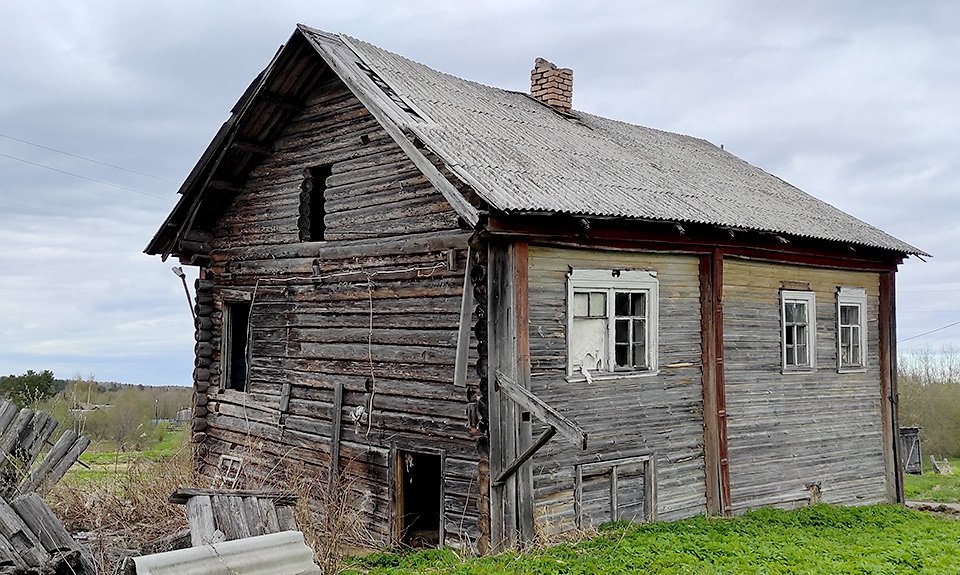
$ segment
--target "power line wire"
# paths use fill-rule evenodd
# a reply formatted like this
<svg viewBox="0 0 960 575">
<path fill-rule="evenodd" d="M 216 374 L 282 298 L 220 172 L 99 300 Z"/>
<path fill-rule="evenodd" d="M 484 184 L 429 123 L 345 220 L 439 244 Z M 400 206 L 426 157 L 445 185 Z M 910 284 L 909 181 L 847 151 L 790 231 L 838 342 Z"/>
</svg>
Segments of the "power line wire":
<svg viewBox="0 0 960 575">
<path fill-rule="evenodd" d="M 148 173 L 131 169 L 101 161 L 91 158 L 39 144 L 5 134 L 0 133 L 0 137 L 32 146 L 42 149 L 58 153 L 97 164 L 135 174 L 151 178 L 168 183 L 177 184 L 177 182 Z"/>
<path fill-rule="evenodd" d="M 955 322 L 951 323 L 935 329 L 919 334 L 902 339 L 898 340 L 897 343 L 901 343 L 907 341 L 935 333 L 955 326 L 960 325 L 960 320 Z"/>
<path fill-rule="evenodd" d="M 131 188 L 105 181 L 92 178 L 63 170 L 47 165 L 35 162 L 6 154 L 0 153 L 0 156 L 27 164 L 57 172 L 63 174 L 100 184 L 131 192 L 145 196 L 163 200 L 168 200 L 172 199 Z"/>
</svg>

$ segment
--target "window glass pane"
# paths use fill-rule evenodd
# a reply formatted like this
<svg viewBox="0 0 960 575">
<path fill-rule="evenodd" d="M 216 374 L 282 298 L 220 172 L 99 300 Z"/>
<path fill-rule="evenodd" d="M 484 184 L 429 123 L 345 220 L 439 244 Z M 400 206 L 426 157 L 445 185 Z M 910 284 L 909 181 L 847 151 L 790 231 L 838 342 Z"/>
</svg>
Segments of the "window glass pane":
<svg viewBox="0 0 960 575">
<path fill-rule="evenodd" d="M 646 342 L 646 319 L 634 319 L 633 322 L 633 342 Z"/>
<path fill-rule="evenodd" d="M 615 314 L 618 316 L 626 316 L 630 315 L 630 293 L 615 293 Z"/>
<path fill-rule="evenodd" d="M 643 368 L 647 366 L 646 355 L 646 346 L 644 341 L 636 341 L 633 346 L 633 363 L 634 367 Z"/>
<path fill-rule="evenodd" d="M 799 345 L 806 345 L 807 341 L 807 325 L 795 325 L 796 333 L 796 343 Z"/>
<path fill-rule="evenodd" d="M 790 366 L 792 365 L 796 365 L 796 355 L 794 347 L 787 347 L 785 351 L 785 361 L 786 365 Z"/>
<path fill-rule="evenodd" d="M 575 318 L 572 325 L 572 331 L 570 335 L 570 350 L 572 366 L 577 369 L 583 366 L 590 370 L 603 369 L 607 336 L 607 320 L 601 319 Z"/>
<path fill-rule="evenodd" d="M 841 346 L 849 346 L 851 339 L 851 335 L 852 327 L 840 327 L 840 340 Z"/>
<path fill-rule="evenodd" d="M 574 317 L 585 317 L 589 315 L 589 294 L 585 293 L 574 293 L 573 300 L 573 313 Z"/>
<path fill-rule="evenodd" d="M 796 333 L 795 335 L 796 326 L 787 326 L 785 329 L 785 342 L 787 346 L 793 346 L 796 342 Z"/>
<path fill-rule="evenodd" d="M 806 323 L 806 310 L 805 312 L 806 304 L 803 302 L 785 302 L 785 314 L 787 323 Z"/>
<path fill-rule="evenodd" d="M 616 343 L 621 344 L 621 343 L 625 344 L 630 342 L 629 325 L 629 320 L 616 320 L 615 325 L 615 339 Z"/>
<path fill-rule="evenodd" d="M 860 325 L 860 307 L 855 305 L 842 305 L 840 309 L 841 317 L 840 323 L 843 325 Z"/>
<path fill-rule="evenodd" d="M 863 364 L 861 357 L 860 351 L 860 347 L 858 343 L 854 343 L 850 348 L 849 359 L 849 365 L 859 366 Z"/>
<path fill-rule="evenodd" d="M 646 294 L 642 293 L 631 294 L 631 309 L 632 315 L 636 316 L 645 317 L 646 315 Z"/>
<path fill-rule="evenodd" d="M 601 317 L 606 316 L 606 293 L 602 292 L 592 292 L 589 296 L 589 315 L 593 317 Z"/>
<path fill-rule="evenodd" d="M 807 346 L 802 344 L 796 346 L 796 365 L 808 365 L 807 356 Z"/>
<path fill-rule="evenodd" d="M 617 344 L 615 347 L 616 365 L 618 368 L 625 367 L 629 367 L 629 344 Z"/>
</svg>

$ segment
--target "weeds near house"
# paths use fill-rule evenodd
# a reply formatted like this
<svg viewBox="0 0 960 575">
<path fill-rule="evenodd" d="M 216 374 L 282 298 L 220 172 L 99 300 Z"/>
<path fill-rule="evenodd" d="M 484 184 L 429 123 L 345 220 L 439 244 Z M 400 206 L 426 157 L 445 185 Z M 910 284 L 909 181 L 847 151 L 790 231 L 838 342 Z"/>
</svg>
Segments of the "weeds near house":
<svg viewBox="0 0 960 575">
<path fill-rule="evenodd" d="M 160 539 L 177 533 L 187 527 L 185 507 L 167 502 L 169 495 L 182 486 L 194 484 L 188 444 L 182 442 L 174 453 L 158 459 L 148 457 L 126 458 L 121 469 L 116 454 L 92 454 L 86 458 L 91 461 L 104 460 L 105 470 L 94 467 L 95 471 L 86 471 L 78 468 L 56 486 L 46 499 L 71 533 L 79 533 L 88 546 L 101 573 L 114 573 L 117 564 L 126 555 L 138 554 L 143 547 Z M 111 459 L 115 468 L 110 470 Z"/>
</svg>

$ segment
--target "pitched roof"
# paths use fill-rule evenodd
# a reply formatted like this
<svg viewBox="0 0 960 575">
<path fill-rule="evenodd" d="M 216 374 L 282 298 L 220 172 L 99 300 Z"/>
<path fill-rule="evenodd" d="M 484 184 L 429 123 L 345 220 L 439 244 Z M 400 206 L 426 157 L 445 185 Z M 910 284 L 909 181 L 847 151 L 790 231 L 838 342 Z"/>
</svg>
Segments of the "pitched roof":
<svg viewBox="0 0 960 575">
<path fill-rule="evenodd" d="M 528 96 L 451 76 L 364 42 L 299 25 L 287 46 L 263 75 L 261 86 L 284 74 L 284 51 L 302 54 L 307 43 L 370 110 L 467 221 L 476 222 L 476 211 L 428 161 L 409 142 L 415 137 L 442 160 L 446 167 L 494 210 L 509 214 L 553 213 L 704 224 L 862 245 L 905 254 L 927 255 L 920 250 L 812 196 L 704 140 L 612 120 L 574 110 L 564 115 Z M 179 239 L 188 231 L 183 218 L 192 202 L 198 202 L 210 177 L 201 168 L 204 158 L 180 191 L 185 195 L 147 249 L 148 253 L 172 253 L 174 228 Z M 211 170 L 221 163 L 218 158 L 229 150 L 229 138 L 213 142 L 204 157 Z M 243 126 L 243 112 L 253 105 L 238 105 L 229 123 Z M 251 90 L 244 98 L 256 102 L 259 90 Z"/>
<path fill-rule="evenodd" d="M 622 217 L 707 224 L 843 242 L 923 255 L 922 251 L 810 195 L 702 139 L 625 123 L 577 111 L 565 116 L 524 94 L 483 85 L 445 74 L 362 41 L 300 27 L 316 44 L 336 52 L 345 45 L 418 115 L 403 113 L 397 105 L 392 114 L 400 125 L 417 136 L 492 207 L 506 213 L 543 212 Z"/>
</svg>

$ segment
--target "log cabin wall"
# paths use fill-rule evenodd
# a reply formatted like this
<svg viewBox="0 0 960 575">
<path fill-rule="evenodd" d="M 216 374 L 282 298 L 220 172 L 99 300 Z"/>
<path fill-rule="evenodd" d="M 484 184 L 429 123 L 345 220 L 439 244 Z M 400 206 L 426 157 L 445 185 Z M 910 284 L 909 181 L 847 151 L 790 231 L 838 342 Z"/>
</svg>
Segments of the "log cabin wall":
<svg viewBox="0 0 960 575">
<path fill-rule="evenodd" d="M 887 500 L 883 449 L 878 328 L 879 277 L 877 273 L 844 271 L 744 261 L 727 257 L 723 269 L 724 353 L 731 503 L 734 512 L 762 506 L 794 507 L 818 500 L 842 504 L 866 504 Z M 815 292 L 816 301 L 816 370 L 796 373 L 782 373 L 780 288 Z M 839 286 L 865 288 L 867 296 L 867 342 L 866 369 L 858 373 L 837 373 L 837 290 Z"/>
<path fill-rule="evenodd" d="M 655 453 L 657 482 L 656 518 L 671 520 L 705 513 L 703 401 L 700 364 L 701 356 L 699 269 L 697 256 L 565 249 L 531 245 L 529 249 L 530 391 L 585 429 L 589 436 L 588 449 L 582 452 L 560 437 L 555 437 L 533 457 L 535 505 L 534 514 L 538 535 L 548 537 L 577 529 L 574 482 L 577 465 L 642 457 Z M 659 374 L 592 381 L 567 380 L 567 274 L 570 269 L 646 269 L 656 271 L 659 282 Z M 534 423 L 533 437 L 544 431 L 542 424 Z M 610 489 L 603 485 L 595 492 L 601 496 Z"/>
<path fill-rule="evenodd" d="M 443 454 L 442 518 L 447 546 L 472 548 L 478 537 L 477 439 L 468 433 L 465 411 L 469 389 L 475 397 L 478 382 L 471 369 L 465 388 L 455 388 L 453 378 L 468 234 L 459 229 L 456 214 L 338 79 L 318 85 L 301 114 L 293 119 L 216 224 L 207 277 L 212 278 L 211 328 L 202 368 L 205 407 L 200 472 L 216 477 L 222 454 L 243 458 L 241 481 L 248 488 L 279 479 L 284 468 L 326 482 L 329 474 L 341 471 L 340 485 L 353 491 L 352 505 L 361 510 L 370 545 L 391 545 L 399 537 L 395 505 L 397 449 Z M 246 391 L 222 389 L 224 304 L 240 296 L 250 298 L 249 377 Z M 302 241 L 301 187 L 306 173 L 320 165 L 329 171 L 325 193 L 324 241 Z M 331 451 L 340 455 L 331 466 Z"/>
</svg>

